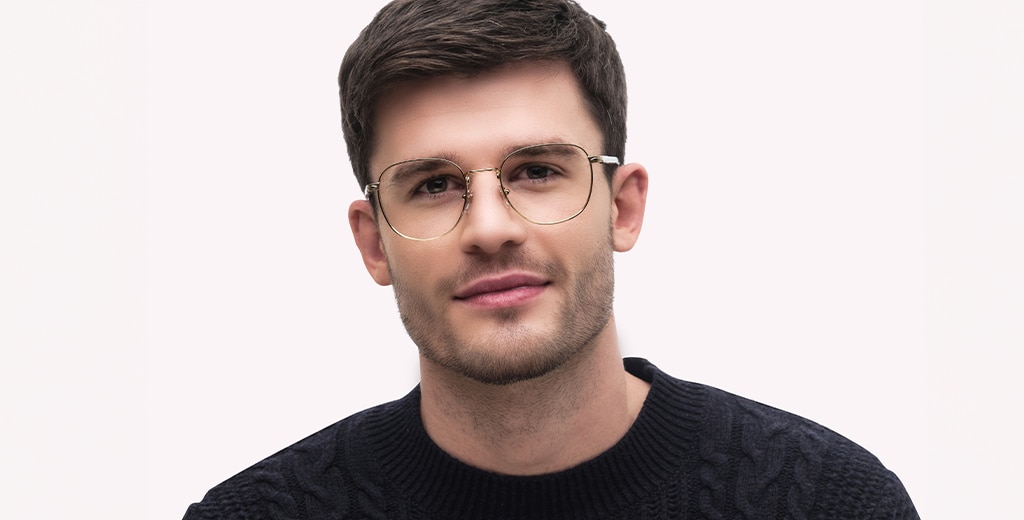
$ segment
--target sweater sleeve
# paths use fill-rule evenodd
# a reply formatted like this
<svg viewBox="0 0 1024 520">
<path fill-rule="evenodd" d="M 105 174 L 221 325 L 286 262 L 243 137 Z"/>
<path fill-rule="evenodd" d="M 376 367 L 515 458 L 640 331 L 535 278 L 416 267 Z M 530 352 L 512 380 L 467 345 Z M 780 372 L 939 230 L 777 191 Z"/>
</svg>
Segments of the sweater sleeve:
<svg viewBox="0 0 1024 520">
<path fill-rule="evenodd" d="M 885 468 L 878 459 L 858 446 L 852 444 L 843 446 L 833 446 L 836 464 L 827 468 L 822 476 L 821 490 L 812 518 L 833 519 L 920 520 L 919 515 L 903 484 L 893 472 Z"/>
<path fill-rule="evenodd" d="M 204 497 L 202 501 L 191 505 L 185 513 L 184 520 L 279 520 L 301 518 L 340 518 L 349 513 L 353 489 L 359 490 L 373 486 L 362 478 L 364 474 L 363 458 L 351 456 L 351 451 L 362 452 L 360 446 L 351 446 L 344 439 L 358 439 L 360 434 L 349 431 L 358 427 L 362 414 L 357 415 L 330 426 L 276 453 L 214 487 Z"/>
<path fill-rule="evenodd" d="M 257 492 L 243 480 L 238 481 L 228 481 L 210 490 L 200 502 L 192 504 L 186 511 L 183 520 L 253 520 L 267 518 L 260 510 L 260 503 Z"/>
</svg>

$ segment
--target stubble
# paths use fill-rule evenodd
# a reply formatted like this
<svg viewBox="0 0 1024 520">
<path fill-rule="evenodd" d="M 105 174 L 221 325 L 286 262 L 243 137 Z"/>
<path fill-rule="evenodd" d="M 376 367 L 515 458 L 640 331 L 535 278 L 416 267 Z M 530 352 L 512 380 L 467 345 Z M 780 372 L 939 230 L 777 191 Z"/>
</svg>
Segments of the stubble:
<svg viewBox="0 0 1024 520">
<path fill-rule="evenodd" d="M 523 312 L 515 308 L 498 310 L 493 316 L 496 325 L 491 329 L 471 336 L 444 314 L 444 309 L 435 307 L 428 297 L 417 293 L 396 270 L 391 270 L 392 281 L 401 318 L 410 336 L 425 358 L 455 373 L 485 384 L 506 385 L 539 377 L 551 372 L 593 347 L 594 340 L 606 326 L 611 317 L 614 289 L 613 256 L 610 235 L 608 247 L 597 247 L 580 270 L 571 277 L 565 267 L 553 262 L 541 262 L 528 258 L 521 249 L 513 249 L 500 255 L 485 257 L 471 257 L 457 273 L 439 282 L 435 294 L 450 295 L 458 284 L 468 280 L 509 269 L 523 269 L 541 274 L 569 288 L 566 299 L 549 327 L 541 328 L 524 320 Z"/>
</svg>

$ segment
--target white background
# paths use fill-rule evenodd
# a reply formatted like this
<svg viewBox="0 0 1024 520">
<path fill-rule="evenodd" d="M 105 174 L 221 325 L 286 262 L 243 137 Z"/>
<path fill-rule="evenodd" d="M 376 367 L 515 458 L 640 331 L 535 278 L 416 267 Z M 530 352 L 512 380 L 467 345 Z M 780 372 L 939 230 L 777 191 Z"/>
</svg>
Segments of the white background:
<svg viewBox="0 0 1024 520">
<path fill-rule="evenodd" d="M 415 349 L 404 334 L 389 289 L 375 286 L 360 264 L 344 218 L 348 202 L 359 196 L 340 134 L 335 77 L 344 50 L 381 2 L 99 1 L 7 3 L 0 9 L 0 407 L 0 518 L 177 518 L 210 487 L 289 443 L 365 407 L 402 396 L 417 380 Z M 1022 7 L 1016 2 L 867 1 L 681 2 L 584 0 L 619 42 L 631 88 L 628 160 L 644 163 L 652 174 L 648 217 L 637 249 L 617 257 L 616 313 L 625 354 L 647 357 L 675 376 L 711 384 L 807 416 L 866 446 L 900 475 L 925 518 L 1008 518 L 1024 458 L 1018 448 L 1024 309 L 1024 165 L 1020 150 L 1024 135 Z"/>
</svg>

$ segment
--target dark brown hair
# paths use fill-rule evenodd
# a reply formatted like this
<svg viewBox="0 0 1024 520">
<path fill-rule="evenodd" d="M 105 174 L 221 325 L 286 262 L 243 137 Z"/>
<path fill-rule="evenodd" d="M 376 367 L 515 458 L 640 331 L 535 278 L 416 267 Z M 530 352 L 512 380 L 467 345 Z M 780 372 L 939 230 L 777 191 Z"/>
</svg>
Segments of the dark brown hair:
<svg viewBox="0 0 1024 520">
<path fill-rule="evenodd" d="M 369 160 L 374 144 L 374 120 L 377 101 L 388 89 L 407 81 L 454 75 L 469 76 L 517 62 L 555 61 L 567 63 L 573 70 L 596 123 L 603 133 L 604 150 L 591 152 L 623 157 L 626 137 L 626 91 L 624 70 L 613 40 L 605 30 L 605 24 L 585 11 L 573 0 L 395 0 L 380 10 L 349 48 L 341 64 L 339 80 L 343 132 L 354 171 L 362 189 L 370 180 Z"/>
</svg>

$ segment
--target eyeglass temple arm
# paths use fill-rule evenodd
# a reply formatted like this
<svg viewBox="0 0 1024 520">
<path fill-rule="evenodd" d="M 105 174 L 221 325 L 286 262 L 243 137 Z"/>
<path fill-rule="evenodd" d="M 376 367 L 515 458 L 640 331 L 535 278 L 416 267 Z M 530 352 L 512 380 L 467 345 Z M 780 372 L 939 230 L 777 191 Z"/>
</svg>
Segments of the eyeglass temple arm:
<svg viewBox="0 0 1024 520">
<path fill-rule="evenodd" d="M 618 158 L 614 156 L 602 155 L 598 155 L 594 156 L 589 156 L 588 159 L 591 163 L 606 164 L 619 165 L 621 164 Z"/>
</svg>

